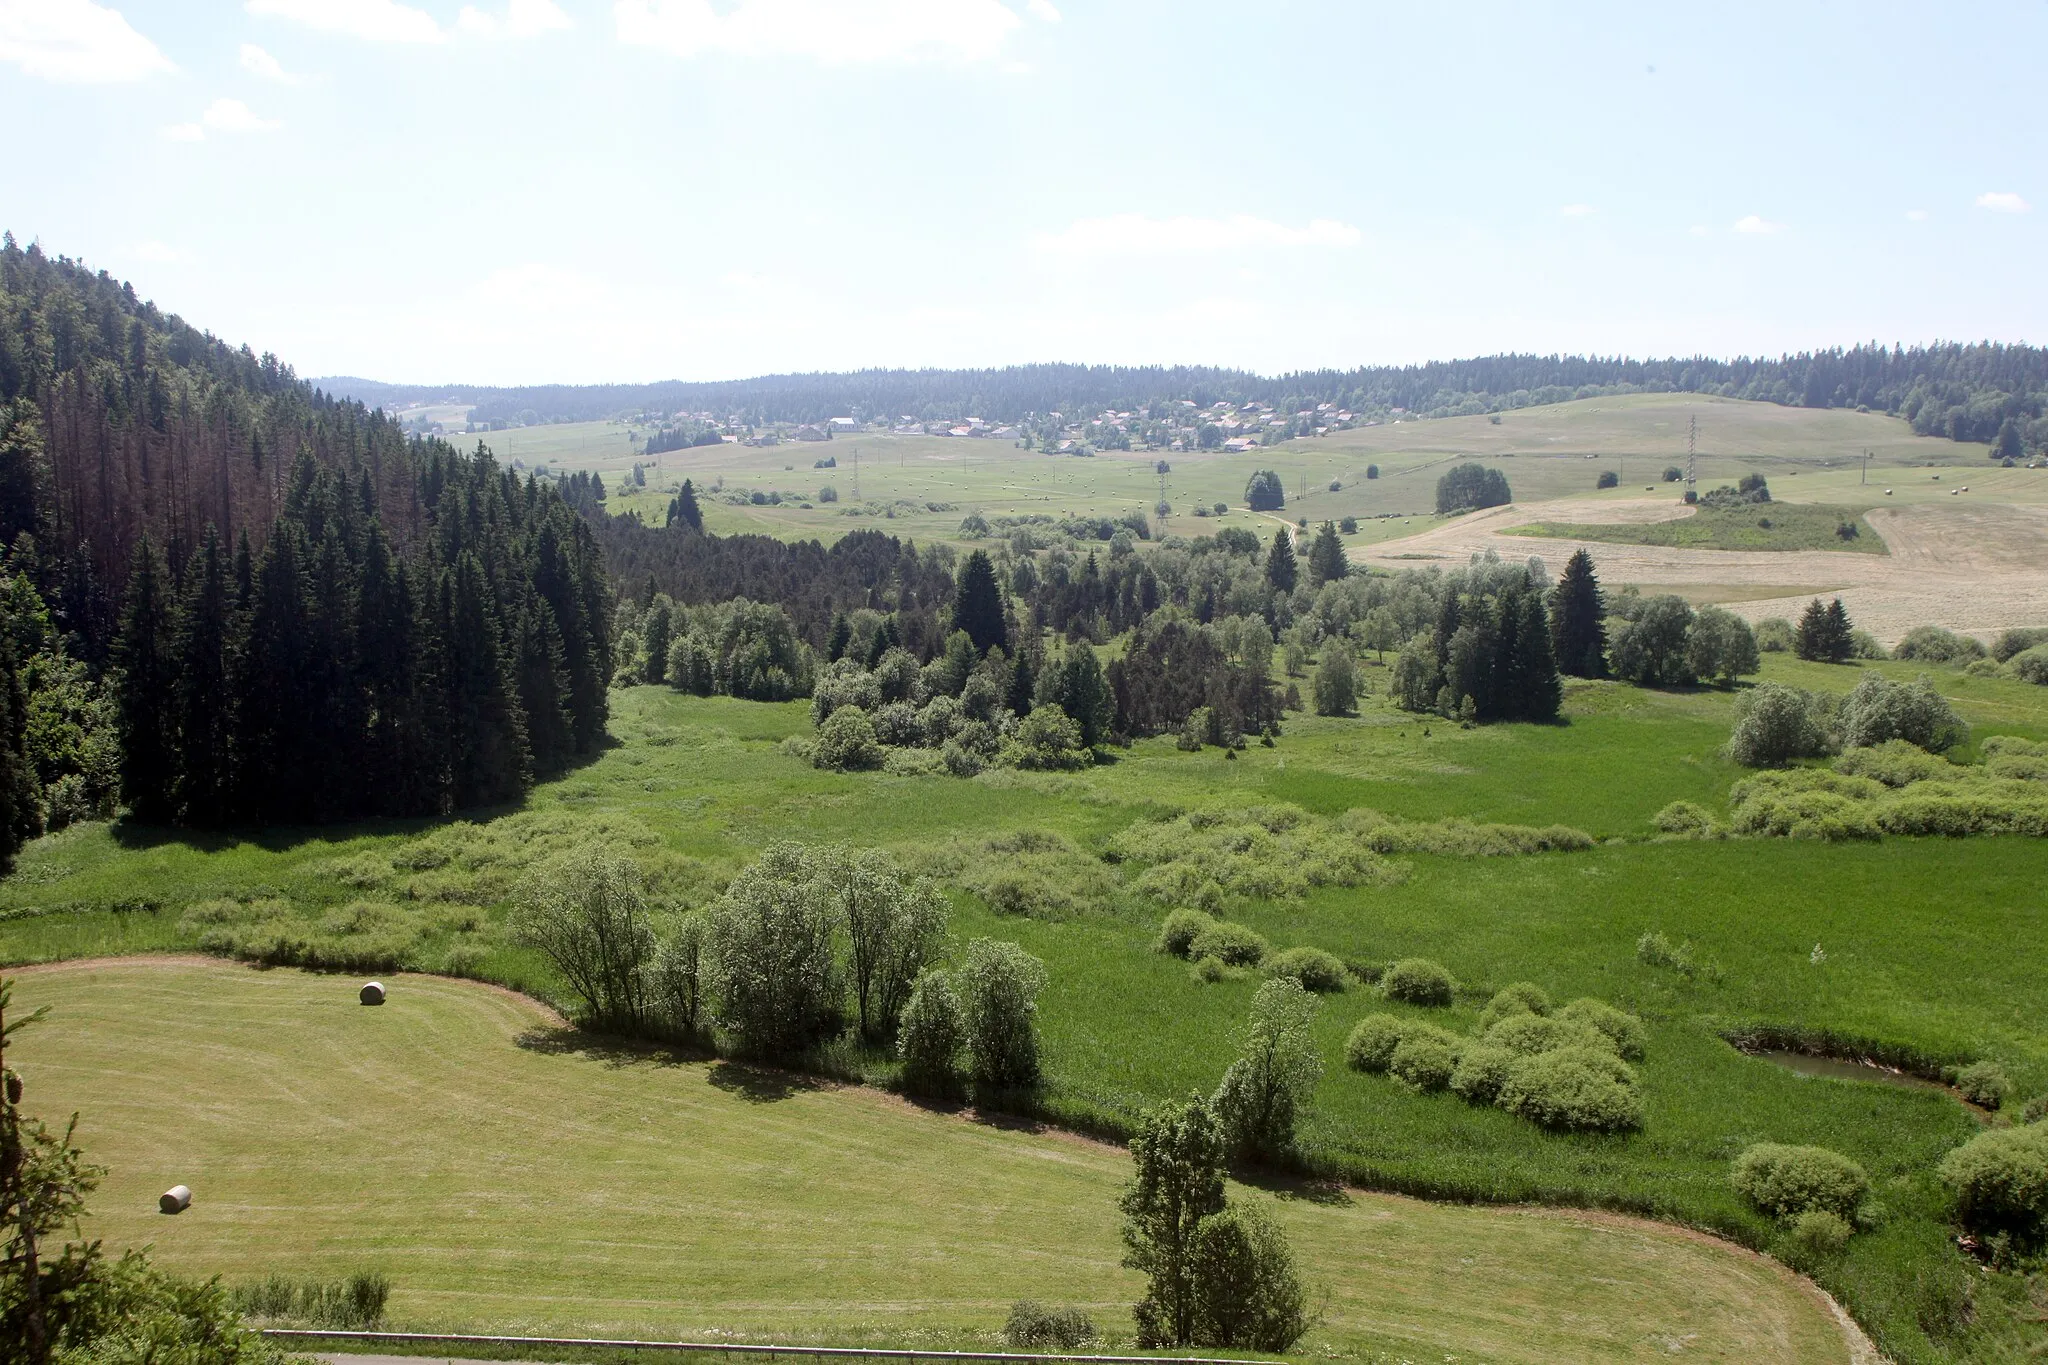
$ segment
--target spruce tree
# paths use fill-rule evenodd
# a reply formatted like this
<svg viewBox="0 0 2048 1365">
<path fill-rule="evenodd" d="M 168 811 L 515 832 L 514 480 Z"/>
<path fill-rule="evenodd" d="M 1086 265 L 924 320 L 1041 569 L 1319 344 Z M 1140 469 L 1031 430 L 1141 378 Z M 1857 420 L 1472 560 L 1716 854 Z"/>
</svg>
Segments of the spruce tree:
<svg viewBox="0 0 2048 1365">
<path fill-rule="evenodd" d="M 415 722 L 412 669 L 413 608 L 403 566 L 394 563 L 380 527 L 373 524 L 367 533 L 357 598 L 357 683 L 363 709 L 363 740 L 357 784 L 362 811 L 389 814 L 412 813 L 405 799 L 406 748 Z"/>
<path fill-rule="evenodd" d="M 490 600 L 490 588 L 477 554 L 465 550 L 451 574 L 447 653 L 449 672 L 447 693 L 452 750 L 452 796 L 457 808 L 499 804 L 523 793 L 531 778 L 525 722 Z"/>
<path fill-rule="evenodd" d="M 535 597 L 521 614 L 519 642 L 519 699 L 526 719 L 528 742 L 535 772 L 555 772 L 566 764 L 573 751 L 573 731 L 567 703 L 568 683 L 562 642 L 552 612 L 545 602 Z"/>
<path fill-rule="evenodd" d="M 231 794 L 232 697 L 230 690 L 229 655 L 234 625 L 229 594 L 227 554 L 216 530 L 211 525 L 195 559 L 187 568 L 187 583 L 179 614 L 174 646 L 176 682 L 171 726 L 179 747 L 174 803 L 181 822 L 201 826 L 216 825 L 228 819 Z"/>
<path fill-rule="evenodd" d="M 984 550 L 976 549 L 969 554 L 960 574 L 953 607 L 953 628 L 966 632 L 972 641 L 977 655 L 984 655 L 993 647 L 1008 647 L 1009 639 L 1004 605 L 991 560 Z"/>
<path fill-rule="evenodd" d="M 1091 749 L 1106 741 L 1114 718 L 1114 704 L 1093 646 L 1085 641 L 1070 644 L 1060 661 L 1054 699 L 1066 715 L 1081 728 L 1083 747 Z"/>
<path fill-rule="evenodd" d="M 27 699 L 18 671 L 12 630 L 0 631 L 0 877 L 11 872 L 20 847 L 40 830 L 41 820 L 40 788 L 34 764 L 27 750 Z"/>
<path fill-rule="evenodd" d="M 283 520 L 275 526 L 255 570 L 248 613 L 237 658 L 235 774 L 237 808 L 243 816 L 260 823 L 303 820 L 310 805 L 306 782 L 312 763 L 305 743 L 307 720 L 324 699 L 308 686 L 309 661 L 313 653 L 302 549 L 295 527 Z"/>
<path fill-rule="evenodd" d="M 702 513 L 691 481 L 686 478 L 676 499 L 672 502 L 667 523 L 672 526 L 679 523 L 691 530 L 701 533 L 703 529 Z M 602 497 L 601 490 L 597 496 Z"/>
<path fill-rule="evenodd" d="M 1290 530 L 1284 526 L 1276 530 L 1265 566 L 1265 575 L 1272 587 L 1281 593 L 1292 593 L 1298 578 L 1298 566 Z"/>
<path fill-rule="evenodd" d="M 1032 709 L 1037 678 L 1032 651 L 1019 652 L 1012 669 L 1004 705 L 1018 717 L 1028 715 Z"/>
<path fill-rule="evenodd" d="M 170 589 L 150 539 L 145 535 L 139 544 L 130 573 L 126 603 L 114 649 L 114 662 L 118 671 L 114 686 L 117 709 L 123 797 L 136 820 L 152 824 L 168 822 L 175 813 L 176 747 L 173 723 L 175 675 L 171 646 L 176 627 Z"/>
<path fill-rule="evenodd" d="M 1794 648 L 1797 656 L 1803 660 L 1836 663 L 1846 662 L 1854 653 L 1852 626 L 1841 600 L 1837 597 L 1825 607 L 1817 598 L 1812 600 L 1802 614 L 1795 632 Z"/>
<path fill-rule="evenodd" d="M 836 662 L 845 655 L 851 641 L 851 627 L 847 616 L 842 612 L 836 612 L 834 616 L 828 640 L 827 655 L 827 662 Z"/>
<path fill-rule="evenodd" d="M 1551 619 L 1551 650 L 1558 670 L 1568 675 L 1591 678 L 1604 676 L 1606 668 L 1605 606 L 1590 554 L 1582 548 L 1571 555 L 1554 593 L 1554 607 Z"/>
<path fill-rule="evenodd" d="M 1311 586 L 1319 587 L 1325 583 L 1345 578 L 1349 571 L 1348 558 L 1334 523 L 1326 520 L 1320 527 L 1312 544 L 1308 559 Z"/>
</svg>

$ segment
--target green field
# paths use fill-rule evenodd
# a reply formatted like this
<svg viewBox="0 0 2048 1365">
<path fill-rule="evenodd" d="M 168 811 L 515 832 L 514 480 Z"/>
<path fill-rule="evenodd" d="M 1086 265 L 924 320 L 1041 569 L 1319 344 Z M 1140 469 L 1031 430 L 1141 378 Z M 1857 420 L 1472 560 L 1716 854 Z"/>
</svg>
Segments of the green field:
<svg viewBox="0 0 2048 1365">
<path fill-rule="evenodd" d="M 662 892 L 701 901 L 770 838 L 874 844 L 963 878 L 1000 857 L 984 841 L 1025 827 L 1052 831 L 1071 847 L 1040 870 L 1075 889 L 1077 907 L 1061 917 L 997 917 L 956 881 L 955 935 L 1013 937 L 1047 960 L 1052 982 L 1044 1001 L 1049 1117 L 1096 1130 L 1125 1128 L 1149 1102 L 1216 1083 L 1256 981 L 1203 985 L 1149 948 L 1162 907 L 1140 900 L 1096 854 L 1135 822 L 1193 808 L 1289 803 L 1318 816 L 1366 805 L 1405 819 L 1469 818 L 1578 827 L 1606 841 L 1590 852 L 1509 858 L 1399 857 L 1399 883 L 1228 907 L 1281 945 L 1311 944 L 1367 962 L 1418 952 L 1444 961 L 1464 987 L 1448 1022 L 1465 1027 L 1492 988 L 1531 979 L 1561 999 L 1588 993 L 1641 1013 L 1651 1024 L 1644 1133 L 1626 1138 L 1572 1139 L 1334 1065 L 1345 1029 L 1377 1000 L 1361 989 L 1328 1000 L 1318 1029 L 1331 1065 L 1307 1126 L 1307 1156 L 1327 1172 L 1380 1188 L 1473 1199 L 1606 1206 L 1696 1224 L 1792 1255 L 1726 1186 L 1727 1161 L 1753 1140 L 1818 1141 L 1854 1156 L 1872 1170 L 1884 1216 L 1839 1258 L 1810 1266 L 1898 1360 L 1997 1359 L 2029 1332 L 2009 1277 L 1983 1282 L 1974 1329 L 1960 1343 L 1930 1340 L 1919 1326 L 1930 1276 L 1959 1271 L 1932 1162 L 1977 1128 L 1963 1107 L 1940 1093 L 1797 1075 L 1729 1048 L 1721 1031 L 1759 1022 L 1871 1041 L 1938 1060 L 1994 1057 L 2029 1095 L 2048 1088 L 2048 984 L 2040 919 L 2040 848 L 2020 840 L 1904 840 L 1836 847 L 1786 842 L 1673 843 L 1654 839 L 1649 816 L 1681 797 L 1719 808 L 1738 771 L 1718 756 L 1736 694 L 1716 689 L 1656 693 L 1602 682 L 1572 685 L 1564 725 L 1461 728 L 1366 702 L 1358 719 L 1292 717 L 1277 748 L 1183 753 L 1156 739 L 1072 777 L 998 771 L 974 780 L 818 773 L 779 745 L 809 729 L 807 707 L 689 698 L 648 686 L 614 693 L 614 747 L 589 766 L 538 787 L 523 808 L 460 822 L 202 839 L 85 825 L 35 843 L 0 895 L 0 957 L 16 962 L 192 947 L 200 930 L 179 925 L 183 906 L 217 896 L 282 897 L 312 924 L 358 898 L 384 903 L 410 934 L 409 959 L 432 971 L 463 949 L 463 969 L 549 997 L 559 989 L 539 963 L 503 939 L 504 906 L 523 870 L 551 852 L 596 837 L 631 853 Z M 1936 668 L 1933 678 L 1983 736 L 2048 737 L 2048 689 Z M 1688 980 L 1637 962 L 1633 944 L 1648 929 L 1688 942 L 1708 969 Z M 1766 678 L 1842 691 L 1858 672 L 1766 656 Z M 888 1078 L 887 1058 L 842 1047 L 823 1062 L 841 1074 Z M 1897 678 L 1926 670 L 1882 663 Z"/>
<path fill-rule="evenodd" d="M 1273 468 L 1286 480 L 1289 519 L 1363 519 L 1349 545 L 1365 546 L 1432 527 L 1435 482 L 1450 465 L 1472 458 L 1504 470 L 1520 503 L 1579 496 L 1597 501 L 1679 494 L 1660 478 L 1665 467 L 1685 465 L 1688 417 L 1700 419 L 1698 473 L 1702 489 L 1763 472 L 1780 501 L 1873 505 L 1893 486 L 1892 504 L 1948 495 L 1961 468 L 1977 500 L 2048 504 L 2048 471 L 1992 468 L 1982 446 L 1912 435 L 1905 422 L 1876 414 L 1796 408 L 1691 395 L 1642 395 L 1572 402 L 1481 417 L 1388 423 L 1246 452 L 1104 452 L 1090 459 L 1022 452 L 1006 441 L 879 435 L 757 448 L 729 444 L 661 454 L 644 492 L 618 497 L 619 480 L 636 461 L 627 426 L 609 421 L 513 429 L 482 436 L 502 460 L 603 472 L 617 511 L 635 508 L 659 525 L 673 491 L 686 476 L 700 489 L 782 492 L 782 506 L 740 505 L 711 496 L 704 503 L 708 530 L 830 540 L 860 526 L 874 526 L 919 540 L 956 539 L 963 516 L 1108 515 L 1150 510 L 1161 494 L 1155 461 L 1171 463 L 1164 496 L 1175 510 L 1167 529 L 1192 536 L 1239 524 L 1269 531 L 1273 523 L 1242 508 L 1245 483 L 1256 469 Z M 1221 502 L 1233 508 L 1226 518 L 1195 518 L 1192 510 Z M 1621 477 L 1618 489 L 1597 491 L 1596 476 L 1609 469 Z M 838 505 L 815 501 L 827 483 L 841 495 Z M 811 467 L 828 454 L 839 462 L 834 470 Z M 853 498 L 856 450 L 860 503 Z M 1867 486 L 1861 459 L 1872 451 Z"/>
<path fill-rule="evenodd" d="M 243 1281 L 278 1271 L 334 1277 L 376 1266 L 393 1278 L 393 1320 L 413 1328 L 999 1348 L 1001 1320 L 1018 1297 L 1084 1305 L 1122 1347 L 1141 1280 L 1121 1266 L 1114 1201 L 1128 1162 L 1116 1147 L 924 1110 L 872 1091 L 586 1044 L 529 1002 L 473 984 L 399 976 L 383 1009 L 358 1007 L 350 979 L 157 959 L 41 970 L 20 978 L 21 1001 L 52 1006 L 54 1018 L 25 1037 L 23 1060 L 46 1103 L 83 1112 L 82 1139 L 112 1170 L 86 1231 L 115 1245 L 151 1242 L 164 1265 Z M 1636 1221 L 1526 1210 L 1493 1210 L 1277 1184 L 1233 1193 L 1274 1207 L 1329 1307 L 1303 1350 L 1361 1360 L 1645 1361 L 1675 1350 L 1710 1360 L 1848 1361 L 1849 1350 L 1824 1304 L 1769 1262 Z M 174 1181 L 192 1185 L 196 1204 L 174 1220 L 154 1212 L 155 1194 Z"/>
<path fill-rule="evenodd" d="M 1572 540 L 1737 551 L 1827 550 L 1879 554 L 1888 553 L 1883 539 L 1862 519 L 1867 508 L 1777 502 L 1741 507 L 1703 508 L 1690 515 L 1664 521 L 1596 524 L 1533 522 L 1510 528 L 1508 534 Z M 1844 525 L 1855 531 L 1851 537 L 1840 534 Z"/>
</svg>

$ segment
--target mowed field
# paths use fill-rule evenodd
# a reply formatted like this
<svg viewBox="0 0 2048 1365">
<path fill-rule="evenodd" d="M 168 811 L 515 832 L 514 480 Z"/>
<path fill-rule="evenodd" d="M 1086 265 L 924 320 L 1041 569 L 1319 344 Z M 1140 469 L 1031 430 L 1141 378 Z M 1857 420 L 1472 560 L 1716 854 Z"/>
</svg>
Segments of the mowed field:
<svg viewBox="0 0 2048 1365">
<path fill-rule="evenodd" d="M 22 1060 L 42 1105 L 82 1112 L 81 1138 L 111 1170 L 86 1231 L 114 1246 L 154 1243 L 159 1262 L 190 1273 L 250 1280 L 275 1271 L 335 1278 L 373 1266 L 393 1278 L 392 1318 L 413 1328 L 991 1346 L 1016 1298 L 1085 1305 L 1105 1328 L 1124 1337 L 1141 1278 L 1121 1267 L 1115 1199 L 1129 1162 L 1118 1147 L 919 1109 L 876 1091 L 588 1044 L 531 1001 L 475 983 L 402 975 L 382 1009 L 357 1005 L 351 979 L 162 958 L 38 968 L 19 979 L 20 1002 L 52 1007 L 52 1019 L 23 1037 Z M 1350 1189 L 1232 1188 L 1276 1211 L 1329 1307 L 1303 1349 L 1357 1359 L 1448 1358 L 1500 1361 L 1850 1361 L 1852 1343 L 1823 1299 L 1774 1262 L 1716 1242 L 1627 1218 L 1433 1204 Z M 155 1213 L 155 1194 L 176 1181 L 195 1188 L 194 1207 L 173 1219 Z"/>
</svg>

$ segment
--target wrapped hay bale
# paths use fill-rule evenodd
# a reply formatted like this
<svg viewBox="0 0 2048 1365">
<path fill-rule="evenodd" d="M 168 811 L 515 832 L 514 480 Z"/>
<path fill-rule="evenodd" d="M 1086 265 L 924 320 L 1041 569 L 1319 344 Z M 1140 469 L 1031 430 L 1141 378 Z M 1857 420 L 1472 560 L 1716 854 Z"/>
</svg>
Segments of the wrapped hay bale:
<svg viewBox="0 0 2048 1365">
<path fill-rule="evenodd" d="M 363 985 L 359 993 L 359 1000 L 361 1004 L 368 1006 L 380 1005 L 385 1002 L 386 994 L 385 989 L 380 982 L 372 981 Z"/>
<path fill-rule="evenodd" d="M 188 1186 L 179 1184 L 164 1192 L 159 1199 L 160 1212 L 167 1215 L 175 1215 L 190 1207 L 192 1200 L 192 1192 Z"/>
</svg>

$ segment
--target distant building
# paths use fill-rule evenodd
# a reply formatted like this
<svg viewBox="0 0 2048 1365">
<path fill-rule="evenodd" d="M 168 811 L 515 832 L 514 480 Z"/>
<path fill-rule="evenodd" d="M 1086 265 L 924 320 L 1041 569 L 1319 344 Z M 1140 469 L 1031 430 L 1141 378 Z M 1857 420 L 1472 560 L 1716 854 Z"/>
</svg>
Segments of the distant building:
<svg viewBox="0 0 2048 1365">
<path fill-rule="evenodd" d="M 831 439 L 829 432 L 824 428 L 814 425 L 805 424 L 797 427 L 792 434 L 792 439 L 797 441 L 810 442 L 824 441 Z"/>
</svg>

